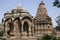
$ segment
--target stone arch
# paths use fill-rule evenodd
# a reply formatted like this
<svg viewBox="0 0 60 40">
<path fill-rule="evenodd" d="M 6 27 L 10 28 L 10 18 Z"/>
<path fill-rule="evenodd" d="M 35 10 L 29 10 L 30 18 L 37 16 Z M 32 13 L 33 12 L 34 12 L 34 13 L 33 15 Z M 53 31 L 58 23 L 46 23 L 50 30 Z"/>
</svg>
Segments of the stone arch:
<svg viewBox="0 0 60 40">
<path fill-rule="evenodd" d="M 29 16 L 25 16 L 21 20 L 22 21 L 22 27 L 24 29 L 24 23 L 25 25 L 28 25 L 28 28 L 27 31 L 24 31 L 22 29 L 24 35 L 26 35 L 26 36 L 31 36 L 31 28 L 33 24 L 33 20 L 32 17 Z M 25 23 L 26 23 L 26 24 Z M 32 24 L 32 25 L 31 24 Z"/>
<path fill-rule="evenodd" d="M 29 36 L 29 26 L 30 26 L 28 21 L 25 21 L 23 24 L 23 32 L 26 33 L 26 36 Z"/>
<path fill-rule="evenodd" d="M 10 35 L 11 32 L 13 31 L 13 23 L 12 23 L 12 18 L 8 18 L 4 21 L 4 30 L 6 30 L 4 31 L 5 33 L 7 33 L 7 35 Z M 7 28 L 7 29 L 6 29 Z M 6 32 L 5 31 L 6 31 Z"/>
<path fill-rule="evenodd" d="M 17 16 L 14 20 L 14 21 L 19 20 L 21 19 L 18 17 Z"/>
<path fill-rule="evenodd" d="M 9 19 L 12 21 L 12 18 L 8 18 L 4 21 L 6 22 L 10 20 Z"/>
<path fill-rule="evenodd" d="M 22 20 L 27 19 L 29 19 L 32 23 L 32 18 L 28 16 L 26 16 L 22 18 Z"/>
<path fill-rule="evenodd" d="M 28 33 L 29 27 L 29 26 L 28 22 L 24 22 L 23 27 L 23 31 Z"/>
<path fill-rule="evenodd" d="M 9 36 L 11 31 L 12 33 L 13 26 L 12 28 L 12 23 L 10 22 L 8 22 L 8 23 L 7 27 L 8 25 L 7 33 Z"/>
<path fill-rule="evenodd" d="M 19 17 L 18 17 L 14 19 L 14 22 L 17 23 L 16 25 L 18 25 L 19 32 L 22 33 L 22 29 L 21 22 Z M 15 21 L 16 21 L 17 22 L 15 22 Z"/>
</svg>

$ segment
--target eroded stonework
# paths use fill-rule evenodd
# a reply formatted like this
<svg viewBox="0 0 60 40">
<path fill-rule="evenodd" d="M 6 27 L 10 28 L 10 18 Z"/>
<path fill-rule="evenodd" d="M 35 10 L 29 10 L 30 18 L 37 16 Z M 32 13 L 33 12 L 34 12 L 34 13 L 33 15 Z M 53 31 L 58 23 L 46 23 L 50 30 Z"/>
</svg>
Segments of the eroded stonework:
<svg viewBox="0 0 60 40">
<path fill-rule="evenodd" d="M 51 17 L 50 18 L 47 14 L 47 10 L 44 3 L 42 1 L 39 5 L 36 16 L 34 19 L 33 16 L 31 16 L 29 12 L 21 6 L 18 6 L 11 11 L 12 12 L 7 11 L 4 15 L 4 19 L 3 17 L 2 22 L 4 26 L 0 26 L 3 27 L 4 33 L 3 37 L 1 38 L 5 38 L 2 40 L 36 40 L 40 37 L 41 37 L 45 34 L 51 35 L 55 35 L 56 32 L 53 30 L 52 24 L 51 20 L 52 22 Z"/>
</svg>

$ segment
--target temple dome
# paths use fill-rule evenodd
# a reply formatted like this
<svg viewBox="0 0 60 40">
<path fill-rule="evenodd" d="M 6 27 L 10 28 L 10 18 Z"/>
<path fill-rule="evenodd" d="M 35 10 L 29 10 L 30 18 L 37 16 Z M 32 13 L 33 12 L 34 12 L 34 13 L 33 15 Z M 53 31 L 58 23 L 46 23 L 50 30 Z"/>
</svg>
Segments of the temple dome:
<svg viewBox="0 0 60 40">
<path fill-rule="evenodd" d="M 23 6 L 19 5 L 15 7 L 12 11 L 14 13 L 19 13 L 24 12 L 28 12 Z"/>
<path fill-rule="evenodd" d="M 9 18 L 13 16 L 12 15 L 10 11 L 6 11 L 4 15 L 5 18 Z"/>
<path fill-rule="evenodd" d="M 4 15 L 11 14 L 11 12 L 10 11 L 6 11 Z"/>
</svg>

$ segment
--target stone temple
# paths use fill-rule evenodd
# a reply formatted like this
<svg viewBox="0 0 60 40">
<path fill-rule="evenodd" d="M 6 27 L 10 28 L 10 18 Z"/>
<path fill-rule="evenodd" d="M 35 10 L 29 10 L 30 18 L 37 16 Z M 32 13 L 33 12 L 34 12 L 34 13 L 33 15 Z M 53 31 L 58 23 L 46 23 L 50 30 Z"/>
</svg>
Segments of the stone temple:
<svg viewBox="0 0 60 40">
<path fill-rule="evenodd" d="M 43 36 L 44 34 L 53 35 L 57 37 L 60 37 L 60 35 L 58 36 L 56 35 L 60 33 L 60 32 L 56 32 L 56 30 L 54 30 L 52 26 L 52 22 L 51 17 L 48 16 L 46 6 L 45 8 L 45 3 L 41 2 L 39 5 L 38 10 L 37 8 L 37 12 L 35 17 L 31 16 L 29 12 L 24 8 L 21 6 L 16 6 L 16 8 L 12 9 L 10 13 L 10 11 L 5 12 L 4 17 L 3 19 L 2 17 L 2 23 L 0 25 L 0 30 L 3 30 L 4 32 L 3 37 L 1 37 L 1 40 L 37 40 L 38 38 Z"/>
</svg>

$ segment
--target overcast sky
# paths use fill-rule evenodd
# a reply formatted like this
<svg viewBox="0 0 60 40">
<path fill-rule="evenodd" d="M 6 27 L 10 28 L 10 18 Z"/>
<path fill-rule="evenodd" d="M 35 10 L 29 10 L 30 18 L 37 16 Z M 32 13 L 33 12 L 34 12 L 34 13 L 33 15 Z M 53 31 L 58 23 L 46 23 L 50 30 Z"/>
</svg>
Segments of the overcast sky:
<svg viewBox="0 0 60 40">
<path fill-rule="evenodd" d="M 53 4 L 54 0 L 0 0 L 0 23 L 1 21 L 4 16 L 4 14 L 6 11 L 10 11 L 14 8 L 19 4 L 21 5 L 30 12 L 31 15 L 35 17 L 39 3 L 42 1 L 44 2 L 48 12 L 48 15 L 52 18 L 53 26 L 56 26 L 56 24 L 55 20 L 57 16 L 58 16 L 60 12 L 60 8 L 54 7 L 53 8 Z"/>
</svg>

